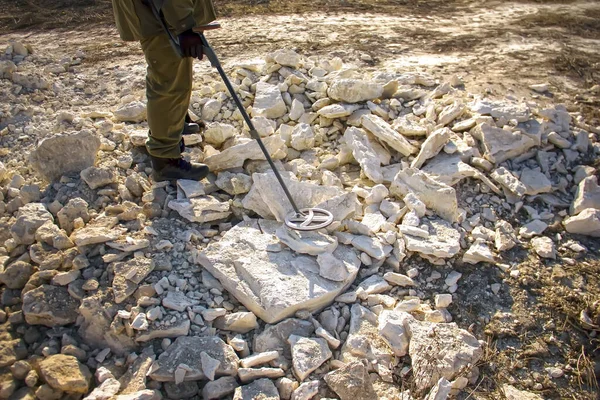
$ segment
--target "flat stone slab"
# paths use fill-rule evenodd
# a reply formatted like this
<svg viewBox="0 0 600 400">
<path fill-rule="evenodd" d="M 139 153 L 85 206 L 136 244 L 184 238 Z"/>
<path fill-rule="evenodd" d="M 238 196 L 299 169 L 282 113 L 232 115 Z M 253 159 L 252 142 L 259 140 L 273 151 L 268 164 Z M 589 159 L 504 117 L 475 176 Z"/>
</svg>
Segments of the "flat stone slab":
<svg viewBox="0 0 600 400">
<path fill-rule="evenodd" d="M 194 381 L 207 379 L 203 371 L 201 353 L 205 353 L 214 359 L 219 361 L 219 365 L 216 371 L 216 376 L 233 376 L 237 374 L 239 359 L 232 347 L 227 344 L 217 337 L 186 337 L 178 337 L 174 343 L 169 346 L 166 351 L 161 354 L 157 360 L 158 368 L 150 374 L 151 379 L 161 382 L 172 382 L 175 380 L 174 373 L 181 363 L 190 368 L 186 372 L 184 381 Z"/>
<path fill-rule="evenodd" d="M 83 170 L 94 165 L 97 153 L 100 147 L 101 142 L 98 136 L 88 131 L 83 131 L 73 134 L 56 135 L 41 141 L 35 150 L 31 153 L 30 158 L 31 165 L 37 172 L 41 176 L 48 181 L 52 181 L 60 178 L 61 176 L 74 173 L 79 173 Z"/>
<path fill-rule="evenodd" d="M 79 301 L 70 296 L 66 287 L 62 287 L 49 285 L 42 285 L 34 289 L 29 291 L 23 295 L 23 312 L 26 322 L 31 325 L 43 325 L 51 327 L 66 325 L 76 322 L 78 314 Z"/>
<path fill-rule="evenodd" d="M 292 315 L 299 310 L 315 311 L 328 305 L 354 281 L 359 268 L 360 262 L 354 249 L 345 245 L 339 245 L 333 255 L 344 262 L 349 273 L 348 277 L 343 282 L 334 282 L 319 276 L 320 269 L 315 256 L 300 255 L 288 249 L 280 243 L 275 234 L 281 223 L 262 220 L 251 220 L 242 223 L 227 232 L 219 242 L 211 244 L 200 256 L 200 264 L 220 281 L 223 286 L 227 290 L 251 311 L 267 323 L 274 323 Z"/>
<path fill-rule="evenodd" d="M 256 141 L 252 140 L 244 143 L 238 144 L 228 148 L 220 153 L 210 156 L 204 160 L 205 164 L 209 167 L 211 171 L 216 172 L 228 169 L 242 167 L 246 160 L 265 160 L 265 157 Z M 286 157 L 287 153 L 285 143 L 278 134 L 263 139 L 263 142 L 272 159 L 282 159 Z"/>
</svg>

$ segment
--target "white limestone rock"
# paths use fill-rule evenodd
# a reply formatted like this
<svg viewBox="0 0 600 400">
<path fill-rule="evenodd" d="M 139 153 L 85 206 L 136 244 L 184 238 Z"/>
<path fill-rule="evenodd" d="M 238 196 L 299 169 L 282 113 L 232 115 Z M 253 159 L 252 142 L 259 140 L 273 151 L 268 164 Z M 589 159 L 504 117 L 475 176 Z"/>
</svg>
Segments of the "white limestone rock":
<svg viewBox="0 0 600 400">
<path fill-rule="evenodd" d="M 61 176 L 75 173 L 79 173 L 83 170 L 95 164 L 96 156 L 100 148 L 101 142 L 99 137 L 87 130 L 83 130 L 77 133 L 69 134 L 54 135 L 42 140 L 30 154 L 30 163 L 37 173 L 45 179 L 50 182 L 60 178 Z"/>
<path fill-rule="evenodd" d="M 434 220 L 425 222 L 429 229 L 429 236 L 425 238 L 408 234 L 404 234 L 404 238 L 407 250 L 417 252 L 426 255 L 441 258 L 450 258 L 456 255 L 460 250 L 460 233 L 451 226 L 448 222 L 441 220 Z"/>
<path fill-rule="evenodd" d="M 242 143 L 234 145 L 219 153 L 208 157 L 203 161 L 210 169 L 213 172 L 242 167 L 246 160 L 265 160 L 265 157 L 256 141 L 248 139 Z M 286 157 L 287 153 L 287 147 L 282 139 L 277 134 L 264 139 L 263 142 L 272 159 L 282 159 Z"/>
<path fill-rule="evenodd" d="M 393 122 L 392 127 L 394 129 L 402 135 L 411 137 L 414 136 L 426 136 L 428 132 L 428 128 L 416 122 L 413 118 L 409 118 L 410 114 L 409 116 L 403 116 L 398 118 Z"/>
<path fill-rule="evenodd" d="M 538 169 L 532 169 L 526 168 L 521 171 L 520 180 L 526 188 L 525 194 L 530 195 L 535 195 L 543 193 L 548 193 L 552 192 L 552 184 L 550 180 Z"/>
<path fill-rule="evenodd" d="M 578 185 L 574 200 L 571 206 L 570 213 L 572 215 L 578 214 L 584 210 L 590 208 L 600 210 L 600 187 L 596 176 L 591 176 L 582 180 Z"/>
<path fill-rule="evenodd" d="M 435 131 L 430 134 L 422 145 L 419 153 L 415 159 L 411 162 L 411 168 L 421 168 L 425 162 L 429 159 L 435 157 L 439 153 L 449 140 L 452 133 L 450 129 L 446 128 L 442 128 Z"/>
<path fill-rule="evenodd" d="M 293 230 L 284 225 L 276 230 L 276 235 L 279 240 L 295 252 L 302 254 L 306 254 L 316 256 L 327 253 L 333 253 L 338 246 L 338 241 L 335 237 L 316 231 L 307 231 L 305 232 Z"/>
<path fill-rule="evenodd" d="M 70 296 L 67 288 L 44 284 L 23 294 L 22 299 L 23 302 L 22 309 L 25 320 L 29 325 L 43 325 L 49 327 L 62 326 L 72 324 L 77 320 L 78 314 L 79 301 Z"/>
<path fill-rule="evenodd" d="M 495 257 L 491 250 L 487 244 L 484 239 L 477 239 L 465 253 L 463 257 L 463 261 L 472 264 L 476 264 L 480 262 L 486 262 L 494 264 L 496 263 Z"/>
<path fill-rule="evenodd" d="M 240 224 L 227 232 L 219 242 L 209 245 L 205 252 L 201 254 L 199 260 L 203 267 L 215 276 L 228 291 L 258 317 L 269 323 L 279 321 L 293 314 L 298 310 L 317 310 L 329 304 L 350 285 L 356 276 L 360 263 L 354 250 L 348 246 L 338 245 L 333 255 L 344 262 L 349 273 L 348 279 L 341 282 L 334 282 L 319 276 L 320 269 L 315 257 L 305 256 L 298 257 L 295 253 L 283 247 L 275 235 L 275 231 L 282 225 L 272 221 L 252 220 Z"/>
<path fill-rule="evenodd" d="M 544 398 L 534 393 L 529 392 L 520 390 L 511 385 L 505 384 L 502 387 L 503 393 L 507 400 L 542 400 Z"/>
<path fill-rule="evenodd" d="M 252 180 L 250 176 L 245 174 L 241 173 L 234 174 L 227 171 L 223 171 L 218 173 L 217 180 L 214 182 L 217 187 L 231 195 L 235 195 L 247 193 L 249 192 L 252 186 Z"/>
<path fill-rule="evenodd" d="M 300 123 L 294 127 L 291 137 L 291 146 L 296 150 L 301 151 L 311 149 L 315 146 L 315 135 L 312 126 L 306 123 Z"/>
<path fill-rule="evenodd" d="M 337 118 L 342 118 L 350 116 L 353 112 L 359 109 L 359 106 L 355 104 L 335 103 L 336 104 L 327 105 L 321 108 L 317 112 L 317 114 L 326 118 L 334 119 Z"/>
<path fill-rule="evenodd" d="M 507 160 L 518 156 L 526 152 L 531 148 L 535 146 L 535 140 L 519 132 L 513 132 L 492 126 L 486 123 L 482 123 L 477 129 L 480 135 L 482 144 L 485 151 L 484 157 L 491 162 L 497 165 Z"/>
<path fill-rule="evenodd" d="M 270 379 L 264 378 L 260 378 L 247 385 L 241 386 L 236 388 L 234 393 L 233 400 L 279 400 L 280 398 L 279 393 L 274 383 Z"/>
<path fill-rule="evenodd" d="M 443 109 L 441 113 L 439 114 L 437 124 L 443 126 L 445 126 L 449 124 L 453 121 L 458 118 L 463 114 L 466 109 L 466 107 L 463 103 L 459 101 L 455 101 L 453 104 L 449 105 Z"/>
<path fill-rule="evenodd" d="M 289 116 L 291 120 L 296 121 L 305 113 L 305 111 L 303 103 L 297 99 L 293 99 L 291 109 L 289 115 Z"/>
<path fill-rule="evenodd" d="M 527 187 L 516 177 L 509 171 L 505 167 L 500 167 L 492 172 L 491 177 L 497 182 L 504 188 L 514 195 L 520 197 L 524 196 L 527 191 Z"/>
<path fill-rule="evenodd" d="M 409 314 L 402 312 L 384 310 L 378 317 L 378 329 L 379 335 L 383 338 L 393 351 L 395 356 L 402 357 L 408 353 L 409 343 L 409 338 L 408 333 L 404 325 L 405 324 L 404 320 L 407 318 L 412 318 Z"/>
<path fill-rule="evenodd" d="M 352 150 L 352 154 L 354 158 L 360 165 L 364 173 L 369 179 L 378 184 L 383 182 L 383 175 L 381 171 L 381 165 L 380 160 L 372 146 L 366 133 L 361 129 L 353 127 L 348 127 L 345 132 L 343 138 L 347 146 Z"/>
<path fill-rule="evenodd" d="M 185 375 L 185 381 L 195 381 L 209 378 L 204 373 L 203 358 L 206 360 L 206 355 L 220 363 L 214 371 L 215 376 L 235 376 L 238 371 L 238 367 L 239 359 L 232 347 L 226 344 L 218 337 L 203 336 L 201 337 L 179 337 L 159 356 L 156 362 L 157 367 L 150 371 L 150 378 L 156 381 L 163 382 L 174 382 L 174 372 L 182 363 L 189 367 Z M 201 353 L 205 353 L 204 358 Z"/>
<path fill-rule="evenodd" d="M 273 85 L 263 82 L 258 82 L 256 85 L 256 91 L 252 111 L 252 116 L 263 116 L 272 119 L 276 119 L 284 116 L 287 112 L 287 108 L 278 86 Z"/>
<path fill-rule="evenodd" d="M 92 166 L 85 169 L 79 173 L 81 177 L 92 190 L 111 184 L 115 182 L 117 178 L 113 170 L 106 168 L 100 168 Z"/>
<path fill-rule="evenodd" d="M 320 276 L 333 281 L 337 282 L 341 282 L 345 281 L 348 277 L 349 273 L 344 262 L 338 259 L 331 253 L 325 253 L 317 256 L 317 262 L 319 265 L 319 272 Z"/>
<path fill-rule="evenodd" d="M 205 185 L 201 182 L 197 181 L 181 179 L 177 181 L 177 187 L 183 191 L 185 197 L 189 199 L 191 198 L 203 196 L 206 194 L 206 190 Z"/>
<path fill-rule="evenodd" d="M 259 327 L 256 316 L 251 312 L 237 312 L 235 313 L 226 314 L 225 316 L 219 317 L 214 320 L 213 326 L 220 330 L 224 330 L 232 332 L 241 333 L 247 333 Z"/>
<path fill-rule="evenodd" d="M 556 249 L 554 243 L 550 238 L 543 236 L 532 239 L 531 244 L 534 250 L 540 257 L 545 258 L 556 259 Z"/>
<path fill-rule="evenodd" d="M 274 134 L 276 126 L 276 122 L 275 121 L 262 116 L 256 116 L 252 118 L 251 122 L 261 138 L 265 138 Z"/>
<path fill-rule="evenodd" d="M 213 196 L 202 196 L 183 200 L 172 200 L 168 203 L 168 207 L 173 210 L 178 212 L 181 216 L 191 222 L 205 223 L 225 219 L 231 215 L 230 205 L 229 202 L 222 202 Z"/>
<path fill-rule="evenodd" d="M 393 272 L 386 272 L 383 277 L 386 281 L 393 285 L 398 286 L 404 287 L 411 286 L 409 287 L 417 286 L 415 281 L 411 278 L 405 275 Z"/>
<path fill-rule="evenodd" d="M 213 121 L 220 111 L 222 107 L 222 103 L 218 100 L 214 99 L 209 99 L 202 107 L 202 119 L 206 121 Z"/>
<path fill-rule="evenodd" d="M 52 215 L 41 203 L 29 203 L 20 208 L 16 216 L 16 220 L 10 228 L 10 234 L 17 244 L 22 244 L 29 245 L 34 243 L 36 239 L 36 231 L 46 223 L 52 223 L 54 219 Z"/>
<path fill-rule="evenodd" d="M 221 123 L 209 123 L 203 133 L 204 139 L 206 143 L 217 146 L 220 146 L 226 141 L 230 138 L 235 136 L 237 132 L 237 128 L 229 124 Z"/>
<path fill-rule="evenodd" d="M 408 332 L 410 339 L 409 349 L 415 381 L 418 390 L 422 391 L 432 387 L 441 377 L 452 380 L 467 368 L 475 366 L 484 354 L 479 341 L 467 331 L 459 328 L 454 323 L 440 324 L 419 321 L 415 319 L 406 317 L 404 325 Z"/>
<path fill-rule="evenodd" d="M 392 350 L 384 338 L 380 336 L 378 328 L 378 317 L 373 313 L 359 304 L 354 304 L 351 309 L 351 316 L 348 337 L 341 350 L 341 362 L 348 363 L 355 361 L 366 360 L 370 363 L 376 363 L 384 365 L 390 365 L 394 357 Z"/>
<path fill-rule="evenodd" d="M 569 233 L 585 235 L 595 237 L 600 237 L 600 210 L 588 208 L 576 215 L 569 218 L 564 221 L 565 228 Z"/>
<path fill-rule="evenodd" d="M 134 293 L 140 283 L 154 270 L 155 266 L 154 261 L 151 259 L 143 257 L 136 257 L 128 261 L 113 263 L 114 277 L 112 287 L 116 303 L 121 303 Z"/>
<path fill-rule="evenodd" d="M 458 209 L 458 203 L 455 190 L 451 187 L 437 181 L 424 172 L 411 168 L 398 171 L 389 190 L 391 194 L 401 198 L 412 192 L 430 209 L 435 211 L 441 217 L 450 222 L 456 222 L 459 216 Z"/>
<path fill-rule="evenodd" d="M 146 104 L 139 101 L 133 101 L 118 108 L 114 113 L 115 119 L 119 122 L 128 122 L 139 123 L 145 121 L 147 117 L 147 109 Z"/>
<path fill-rule="evenodd" d="M 403 155 L 408 156 L 417 152 L 417 148 L 410 144 L 406 138 L 392 128 L 389 124 L 379 117 L 374 115 L 366 115 L 361 118 L 361 123 L 364 128 L 378 138 Z"/>
<path fill-rule="evenodd" d="M 311 183 L 298 181 L 281 174 L 284 182 L 288 188 L 292 197 L 300 209 L 311 207 L 317 207 L 329 210 L 334 214 L 334 218 L 337 222 L 356 210 L 356 195 L 350 195 L 336 187 L 326 187 Z M 293 210 L 273 172 L 257 173 L 252 174 L 253 186 L 242 202 L 244 208 L 254 211 L 262 217 L 268 219 L 276 219 L 282 222 Z"/>
<path fill-rule="evenodd" d="M 326 341 L 320 338 L 308 338 L 295 335 L 291 335 L 288 340 L 291 347 L 294 374 L 299 380 L 301 382 L 305 379 L 325 362 L 333 356 Z"/>
<path fill-rule="evenodd" d="M 353 79 L 339 79 L 332 82 L 327 92 L 329 97 L 335 100 L 350 103 L 356 103 L 364 101 L 378 99 L 383 93 L 383 85 L 375 82 Z"/>
<path fill-rule="evenodd" d="M 289 49 L 278 49 L 271 55 L 275 62 L 283 66 L 286 66 L 294 68 L 298 68 L 301 64 L 301 56 L 293 50 Z"/>
</svg>

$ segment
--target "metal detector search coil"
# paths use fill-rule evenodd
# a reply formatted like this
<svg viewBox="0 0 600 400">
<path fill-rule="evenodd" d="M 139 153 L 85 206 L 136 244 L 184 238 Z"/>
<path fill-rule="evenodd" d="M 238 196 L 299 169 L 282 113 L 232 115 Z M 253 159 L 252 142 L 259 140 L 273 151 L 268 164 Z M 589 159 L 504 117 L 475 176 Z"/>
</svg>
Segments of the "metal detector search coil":
<svg viewBox="0 0 600 400">
<path fill-rule="evenodd" d="M 285 223 L 289 228 L 300 231 L 311 231 L 324 228 L 330 225 L 334 219 L 333 215 L 329 211 L 319 208 L 306 208 L 300 210 L 300 213 L 293 212 L 285 218 Z"/>
</svg>

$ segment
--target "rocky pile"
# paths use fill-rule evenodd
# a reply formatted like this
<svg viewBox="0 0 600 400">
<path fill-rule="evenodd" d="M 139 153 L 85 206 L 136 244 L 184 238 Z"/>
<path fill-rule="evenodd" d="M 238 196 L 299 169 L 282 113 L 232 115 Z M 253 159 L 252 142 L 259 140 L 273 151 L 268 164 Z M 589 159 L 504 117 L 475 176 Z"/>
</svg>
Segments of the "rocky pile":
<svg viewBox="0 0 600 400">
<path fill-rule="evenodd" d="M 231 73 L 236 88 L 299 207 L 322 207 L 334 213 L 336 223 L 320 232 L 300 233 L 288 229 L 280 222 L 292 210 L 222 83 L 212 76 L 192 96 L 191 111 L 209 124 L 202 134 L 187 136 L 185 156 L 207 163 L 213 173 L 204 182 L 150 182 L 149 158 L 142 149 L 147 133 L 142 61 L 132 67 L 96 68 L 81 62 L 85 54 L 59 61 L 16 42 L 10 44 L 0 62 L 0 152 L 0 279 L 1 287 L 0 398 L 24 399 L 220 399 L 444 399 L 476 383 L 484 346 L 472 333 L 452 323 L 452 306 L 466 263 L 495 266 L 513 277 L 519 274 L 513 248 L 527 249 L 534 257 L 557 259 L 565 251 L 586 252 L 573 234 L 600 237 L 600 187 L 591 160 L 599 155 L 598 131 L 560 106 L 545 109 L 530 101 L 496 100 L 469 95 L 456 78 L 441 82 L 422 74 L 382 71 L 370 74 L 345 67 L 341 58 L 304 57 L 290 50 L 280 50 L 260 61 L 237 65 Z"/>
</svg>

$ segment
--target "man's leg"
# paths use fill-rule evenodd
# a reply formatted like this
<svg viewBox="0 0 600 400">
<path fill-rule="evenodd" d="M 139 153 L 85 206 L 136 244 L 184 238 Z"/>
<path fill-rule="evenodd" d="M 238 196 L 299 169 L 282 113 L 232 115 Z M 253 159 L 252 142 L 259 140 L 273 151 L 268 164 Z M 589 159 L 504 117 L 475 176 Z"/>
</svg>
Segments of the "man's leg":
<svg viewBox="0 0 600 400">
<path fill-rule="evenodd" d="M 141 41 L 142 47 L 148 64 L 146 86 L 148 113 L 148 121 L 151 134 L 146 144 L 150 155 L 159 158 L 180 158 L 179 145 L 192 89 L 192 58 L 180 58 L 172 48 L 167 35 L 161 34 Z"/>
<path fill-rule="evenodd" d="M 187 163 L 181 157 L 181 139 L 192 89 L 192 58 L 180 58 L 173 49 L 166 34 L 161 34 L 141 41 L 142 46 L 148 66 L 146 84 L 148 121 L 150 133 L 146 146 L 152 159 L 155 179 L 194 179 L 199 180 L 205 177 L 209 172 L 205 165 Z"/>
</svg>

